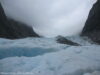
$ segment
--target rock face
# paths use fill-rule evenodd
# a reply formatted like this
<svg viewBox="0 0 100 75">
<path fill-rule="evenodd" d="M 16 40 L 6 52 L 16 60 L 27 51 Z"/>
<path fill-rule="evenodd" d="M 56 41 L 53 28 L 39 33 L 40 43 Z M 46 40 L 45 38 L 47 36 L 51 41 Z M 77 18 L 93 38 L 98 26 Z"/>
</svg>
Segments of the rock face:
<svg viewBox="0 0 100 75">
<path fill-rule="evenodd" d="M 95 3 L 91 10 L 87 20 L 84 28 L 82 34 L 82 36 L 87 36 L 92 40 L 97 43 L 100 44 L 100 1 L 98 0 L 96 3 L 96 5 Z"/>
<path fill-rule="evenodd" d="M 40 37 L 33 31 L 32 27 L 30 27 L 26 25 L 15 21 L 10 19 L 7 19 L 7 18 L 1 5 L 0 3 L 0 37 L 3 38 L 15 39 L 29 37 Z"/>
<path fill-rule="evenodd" d="M 81 46 L 79 44 L 71 41 L 62 36 L 58 36 L 57 38 L 56 36 L 57 40 L 55 40 L 59 43 L 64 44 L 75 46 Z"/>
</svg>

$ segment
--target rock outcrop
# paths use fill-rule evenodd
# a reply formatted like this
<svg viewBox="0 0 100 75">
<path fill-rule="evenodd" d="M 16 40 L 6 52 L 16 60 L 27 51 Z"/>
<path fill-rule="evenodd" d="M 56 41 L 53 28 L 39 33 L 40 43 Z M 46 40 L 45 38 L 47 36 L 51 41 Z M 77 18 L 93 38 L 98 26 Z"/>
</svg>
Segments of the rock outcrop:
<svg viewBox="0 0 100 75">
<path fill-rule="evenodd" d="M 81 46 L 77 43 L 73 42 L 70 40 L 69 40 L 62 36 L 58 36 L 57 38 L 56 36 L 57 40 L 55 40 L 59 43 L 68 45 L 77 46 Z"/>
<path fill-rule="evenodd" d="M 13 39 L 23 38 L 28 37 L 40 37 L 33 31 L 32 27 L 30 27 L 26 25 L 21 23 L 7 18 L 1 4 L 0 5 L 0 38 L 4 38 Z"/>
<path fill-rule="evenodd" d="M 87 20 L 84 28 L 82 34 L 82 36 L 87 36 L 88 37 L 93 41 L 99 44 L 100 44 L 100 1 L 98 0 L 94 5 L 91 10 Z"/>
</svg>

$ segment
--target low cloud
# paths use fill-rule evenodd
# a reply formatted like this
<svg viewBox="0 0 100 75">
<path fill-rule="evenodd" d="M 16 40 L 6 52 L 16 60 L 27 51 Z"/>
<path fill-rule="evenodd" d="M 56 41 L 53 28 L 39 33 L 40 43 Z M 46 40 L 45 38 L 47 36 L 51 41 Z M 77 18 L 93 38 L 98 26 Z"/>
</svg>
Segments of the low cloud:
<svg viewBox="0 0 100 75">
<path fill-rule="evenodd" d="M 58 35 L 69 36 L 77 34 L 79 34 L 84 26 L 85 23 L 88 16 L 89 12 L 93 5 L 96 1 L 97 0 L 73 0 L 75 1 L 71 0 L 1 0 L 1 2 L 5 11 L 6 15 L 11 18 L 16 20 L 19 21 L 26 23 L 28 25 L 29 25 L 33 26 L 34 30 L 39 34 L 43 36 L 49 37 L 53 37 Z"/>
</svg>

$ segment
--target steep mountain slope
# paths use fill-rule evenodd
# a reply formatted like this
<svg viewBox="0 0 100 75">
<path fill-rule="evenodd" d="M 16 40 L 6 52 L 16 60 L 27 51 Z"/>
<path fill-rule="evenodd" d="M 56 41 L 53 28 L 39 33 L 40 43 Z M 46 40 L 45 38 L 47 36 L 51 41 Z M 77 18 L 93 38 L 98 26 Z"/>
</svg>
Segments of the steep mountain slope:
<svg viewBox="0 0 100 75">
<path fill-rule="evenodd" d="M 99 0 L 95 3 L 97 4 L 94 4 L 93 8 L 91 10 L 86 23 L 82 33 L 82 35 L 88 36 L 90 38 L 95 42 L 99 44 L 100 44 L 100 0 Z"/>
<path fill-rule="evenodd" d="M 14 39 L 18 38 L 31 37 L 38 37 L 38 35 L 33 31 L 32 27 L 30 27 L 26 25 L 19 22 L 13 21 L 15 20 L 9 20 L 11 19 L 8 20 L 1 5 L 0 3 L 0 37 Z"/>
</svg>

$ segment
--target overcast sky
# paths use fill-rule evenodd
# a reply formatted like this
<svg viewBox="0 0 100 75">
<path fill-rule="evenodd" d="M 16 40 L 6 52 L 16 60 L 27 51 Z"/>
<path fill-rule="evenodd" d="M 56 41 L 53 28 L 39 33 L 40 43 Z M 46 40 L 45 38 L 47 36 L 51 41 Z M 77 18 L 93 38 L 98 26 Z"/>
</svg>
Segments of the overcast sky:
<svg viewBox="0 0 100 75">
<path fill-rule="evenodd" d="M 33 26 L 34 30 L 39 34 L 43 36 L 49 37 L 53 37 L 59 35 L 67 36 L 77 34 L 81 32 L 82 28 L 83 28 L 87 18 L 90 10 L 93 5 L 96 1 L 97 0 L 1 0 L 1 2 L 3 6 L 7 16 L 14 19 L 25 23 L 29 25 Z"/>
</svg>

